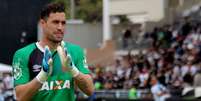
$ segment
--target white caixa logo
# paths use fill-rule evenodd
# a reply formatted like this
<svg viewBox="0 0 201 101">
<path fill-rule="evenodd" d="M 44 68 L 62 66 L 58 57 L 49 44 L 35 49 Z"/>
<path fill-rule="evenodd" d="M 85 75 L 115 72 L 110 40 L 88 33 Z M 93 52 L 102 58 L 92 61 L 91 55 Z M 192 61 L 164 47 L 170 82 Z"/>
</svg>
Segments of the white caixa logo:
<svg viewBox="0 0 201 101">
<path fill-rule="evenodd" d="M 70 81 L 68 80 L 55 80 L 47 82 L 46 80 L 45 84 L 44 82 L 40 90 L 38 91 L 49 90 L 57 90 L 66 89 L 70 89 Z"/>
</svg>

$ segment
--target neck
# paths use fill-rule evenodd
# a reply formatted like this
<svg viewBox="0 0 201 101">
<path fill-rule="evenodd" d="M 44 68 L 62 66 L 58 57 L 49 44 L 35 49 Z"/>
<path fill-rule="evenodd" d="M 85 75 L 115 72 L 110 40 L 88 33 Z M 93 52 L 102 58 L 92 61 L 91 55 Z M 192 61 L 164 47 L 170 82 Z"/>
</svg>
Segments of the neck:
<svg viewBox="0 0 201 101">
<path fill-rule="evenodd" d="M 51 50 L 56 50 L 58 45 L 61 43 L 56 43 L 46 39 L 43 39 L 39 41 L 39 44 L 43 47 L 45 47 L 47 45 L 50 49 Z"/>
</svg>

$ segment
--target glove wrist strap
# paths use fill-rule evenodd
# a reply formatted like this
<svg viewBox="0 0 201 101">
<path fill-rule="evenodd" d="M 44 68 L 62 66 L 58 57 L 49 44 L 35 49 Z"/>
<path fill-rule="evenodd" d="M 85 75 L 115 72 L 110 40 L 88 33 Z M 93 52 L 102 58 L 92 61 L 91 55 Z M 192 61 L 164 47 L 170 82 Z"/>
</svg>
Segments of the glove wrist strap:
<svg viewBox="0 0 201 101">
<path fill-rule="evenodd" d="M 36 77 L 37 80 L 42 84 L 47 80 L 48 76 L 48 74 L 47 73 L 42 70 L 44 69 L 41 69 L 41 70 L 37 76 Z"/>
<path fill-rule="evenodd" d="M 69 72 L 71 73 L 72 77 L 77 77 L 79 75 L 79 71 L 76 67 L 72 67 L 72 70 L 71 68 Z"/>
</svg>

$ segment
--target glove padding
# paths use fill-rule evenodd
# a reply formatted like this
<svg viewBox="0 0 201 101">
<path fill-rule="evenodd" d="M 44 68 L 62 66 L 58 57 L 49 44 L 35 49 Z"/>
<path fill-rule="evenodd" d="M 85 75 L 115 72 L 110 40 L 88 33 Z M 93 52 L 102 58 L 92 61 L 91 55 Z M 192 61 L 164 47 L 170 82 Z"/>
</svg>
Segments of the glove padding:
<svg viewBox="0 0 201 101">
<path fill-rule="evenodd" d="M 52 74 L 52 66 L 53 60 L 52 59 L 52 55 L 50 51 L 48 46 L 45 46 L 44 56 L 43 57 L 42 62 L 42 66 L 41 70 L 37 76 L 36 77 L 37 80 L 41 83 L 43 83 L 47 80 L 48 76 Z"/>
<path fill-rule="evenodd" d="M 59 55 L 61 62 L 63 72 L 64 71 L 70 72 L 69 73 L 74 77 L 76 77 L 79 73 L 79 71 L 74 64 L 70 55 L 71 54 L 68 54 L 66 47 L 65 49 L 65 44 L 63 41 L 60 43 L 62 44 L 57 47 L 57 51 Z"/>
</svg>

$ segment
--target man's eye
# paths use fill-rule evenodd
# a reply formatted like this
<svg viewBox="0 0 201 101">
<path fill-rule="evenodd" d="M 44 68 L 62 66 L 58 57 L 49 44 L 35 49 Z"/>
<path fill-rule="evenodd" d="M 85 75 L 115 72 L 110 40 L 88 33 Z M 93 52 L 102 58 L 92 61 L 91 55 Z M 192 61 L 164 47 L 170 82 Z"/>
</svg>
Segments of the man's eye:
<svg viewBox="0 0 201 101">
<path fill-rule="evenodd" d="M 54 24 L 58 24 L 60 22 L 58 21 L 53 21 Z"/>
<path fill-rule="evenodd" d="M 62 21 L 62 25 L 65 25 L 67 23 L 64 21 Z"/>
</svg>

